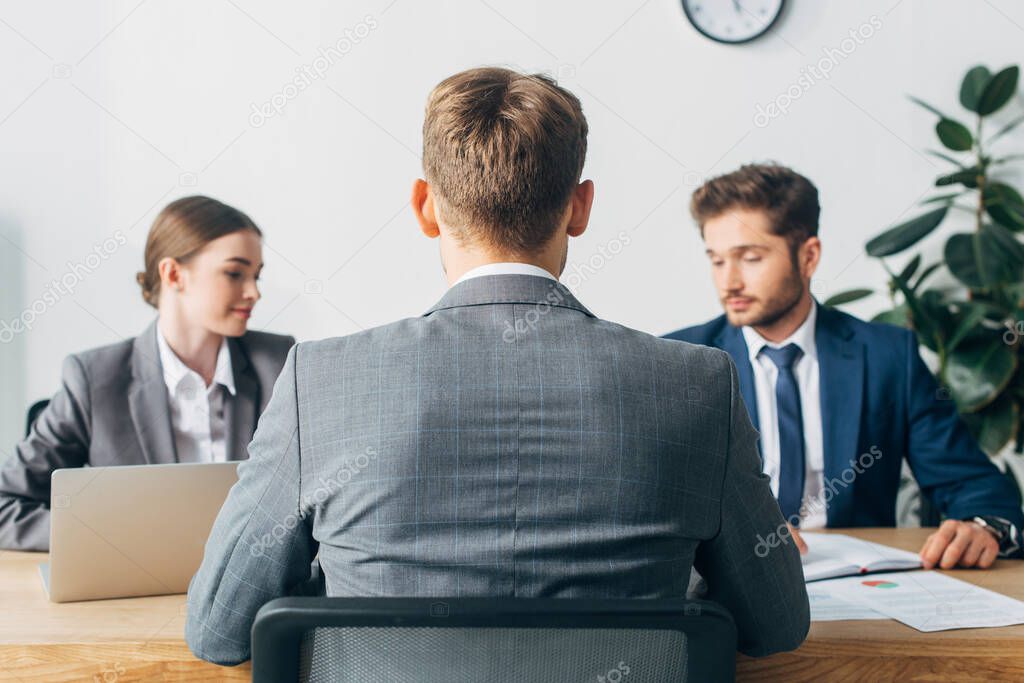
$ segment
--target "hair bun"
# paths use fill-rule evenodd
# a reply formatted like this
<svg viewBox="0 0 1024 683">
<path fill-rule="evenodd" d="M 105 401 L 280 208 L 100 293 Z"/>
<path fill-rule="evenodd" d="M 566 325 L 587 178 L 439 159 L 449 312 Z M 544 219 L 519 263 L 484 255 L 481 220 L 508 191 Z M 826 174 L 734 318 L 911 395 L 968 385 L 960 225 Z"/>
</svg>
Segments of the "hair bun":
<svg viewBox="0 0 1024 683">
<path fill-rule="evenodd" d="M 147 281 L 146 274 L 143 270 L 136 273 L 136 280 L 142 290 L 142 298 L 148 303 L 155 306 L 156 305 L 153 300 L 153 292 Z"/>
</svg>

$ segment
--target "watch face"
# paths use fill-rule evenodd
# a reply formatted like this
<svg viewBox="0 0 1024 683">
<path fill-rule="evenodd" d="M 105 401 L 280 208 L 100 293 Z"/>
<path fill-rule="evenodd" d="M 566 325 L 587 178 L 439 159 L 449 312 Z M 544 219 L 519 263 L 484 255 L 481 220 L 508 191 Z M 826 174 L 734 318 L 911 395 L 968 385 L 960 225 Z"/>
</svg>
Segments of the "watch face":
<svg viewBox="0 0 1024 683">
<path fill-rule="evenodd" d="M 700 33 L 716 41 L 726 43 L 743 43 L 754 39 L 766 32 L 780 16 L 785 0 L 682 0 L 683 9 L 688 19 Z"/>
</svg>

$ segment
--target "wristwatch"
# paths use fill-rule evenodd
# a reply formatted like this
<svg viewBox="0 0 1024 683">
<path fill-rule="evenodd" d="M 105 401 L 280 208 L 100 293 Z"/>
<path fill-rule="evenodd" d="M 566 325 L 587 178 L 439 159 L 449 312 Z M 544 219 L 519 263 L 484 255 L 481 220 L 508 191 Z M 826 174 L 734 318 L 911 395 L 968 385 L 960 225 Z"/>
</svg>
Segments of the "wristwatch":
<svg viewBox="0 0 1024 683">
<path fill-rule="evenodd" d="M 977 524 L 993 535 L 999 544 L 999 557 L 1012 557 L 1021 550 L 1020 534 L 1014 525 L 1006 519 L 995 516 L 984 515 L 974 517 L 969 520 Z"/>
</svg>

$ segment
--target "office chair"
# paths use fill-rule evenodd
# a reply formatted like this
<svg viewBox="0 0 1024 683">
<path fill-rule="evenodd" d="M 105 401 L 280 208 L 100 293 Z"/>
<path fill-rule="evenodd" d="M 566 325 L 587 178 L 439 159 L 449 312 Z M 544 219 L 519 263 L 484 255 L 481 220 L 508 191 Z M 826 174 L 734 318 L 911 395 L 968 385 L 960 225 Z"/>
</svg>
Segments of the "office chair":
<svg viewBox="0 0 1024 683">
<path fill-rule="evenodd" d="M 252 670 L 254 683 L 345 681 L 364 683 L 447 683 L 451 682 L 524 683 L 562 683 L 566 681 L 645 682 L 732 681 L 735 675 L 736 627 L 728 611 L 715 603 L 699 600 L 416 598 L 356 598 L 290 597 L 271 600 L 257 614 L 252 631 Z"/>
<path fill-rule="evenodd" d="M 39 415 L 48 405 L 50 401 L 49 399 L 42 399 L 31 405 L 27 413 L 25 435 L 28 436 L 35 421 Z"/>
</svg>

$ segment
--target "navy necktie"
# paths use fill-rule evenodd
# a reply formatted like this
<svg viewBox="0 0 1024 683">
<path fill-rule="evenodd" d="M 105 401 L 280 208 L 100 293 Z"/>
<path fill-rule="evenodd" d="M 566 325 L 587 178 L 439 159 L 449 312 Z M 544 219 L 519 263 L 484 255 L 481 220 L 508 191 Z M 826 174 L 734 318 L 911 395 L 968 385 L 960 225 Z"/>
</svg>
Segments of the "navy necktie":
<svg viewBox="0 0 1024 683">
<path fill-rule="evenodd" d="M 799 390 L 792 366 L 803 352 L 795 343 L 780 348 L 763 347 L 761 351 L 775 364 L 778 370 L 776 385 L 776 402 L 778 422 L 780 454 L 780 469 L 778 491 L 778 501 L 784 518 L 797 526 L 804 488 L 805 462 L 802 417 Z"/>
</svg>

